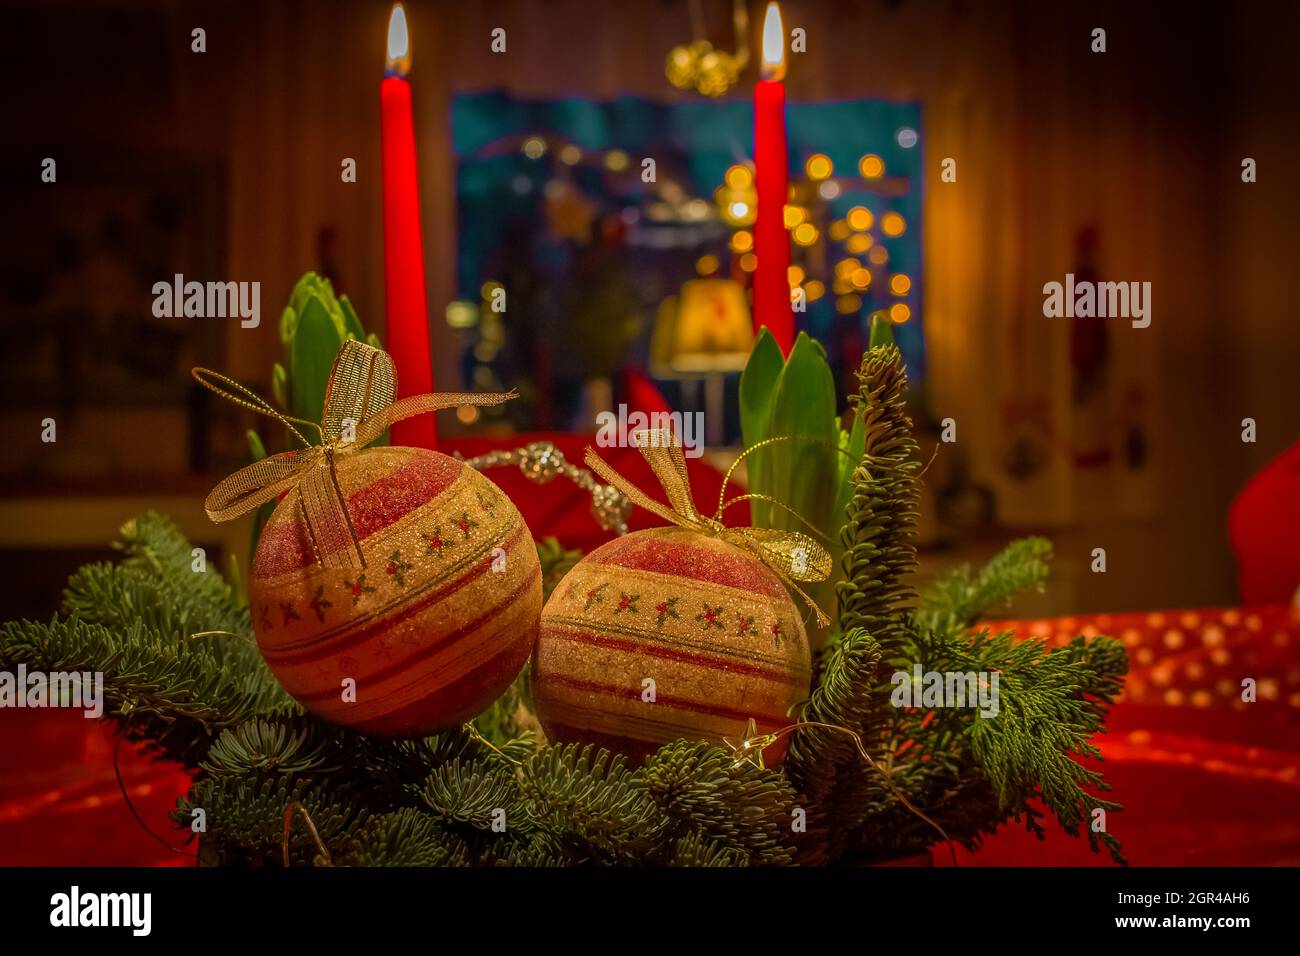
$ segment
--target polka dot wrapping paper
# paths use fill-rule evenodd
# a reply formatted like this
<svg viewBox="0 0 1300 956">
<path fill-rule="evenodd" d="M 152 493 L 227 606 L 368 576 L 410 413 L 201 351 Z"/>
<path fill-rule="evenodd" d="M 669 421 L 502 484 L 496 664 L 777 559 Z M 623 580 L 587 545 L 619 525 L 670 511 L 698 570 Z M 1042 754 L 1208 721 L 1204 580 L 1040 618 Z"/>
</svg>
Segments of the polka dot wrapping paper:
<svg viewBox="0 0 1300 956">
<path fill-rule="evenodd" d="M 1109 732 L 1095 739 L 1104 756 L 1103 768 L 1124 811 L 1110 814 L 1106 826 L 1122 840 L 1132 865 L 1300 865 L 1300 611 L 1280 604 L 1125 613 L 989 622 L 989 626 L 1063 645 L 1077 635 L 1107 634 L 1124 643 L 1131 668 L 1108 722 Z M 1108 861 L 1089 852 L 1086 844 L 1049 828 L 1047 840 L 1039 842 L 1014 823 L 1006 825 L 976 853 L 959 852 L 960 862 L 975 865 L 1108 865 Z M 1246 680 L 1253 681 L 1254 702 L 1244 699 Z M 948 857 L 935 853 L 935 864 L 946 865 Z"/>
</svg>

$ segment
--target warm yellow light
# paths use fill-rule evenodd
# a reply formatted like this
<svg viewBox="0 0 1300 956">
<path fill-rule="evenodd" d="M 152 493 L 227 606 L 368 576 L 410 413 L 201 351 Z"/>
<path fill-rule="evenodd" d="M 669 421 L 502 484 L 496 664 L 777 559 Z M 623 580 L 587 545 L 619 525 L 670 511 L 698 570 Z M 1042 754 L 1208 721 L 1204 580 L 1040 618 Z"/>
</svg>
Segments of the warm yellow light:
<svg viewBox="0 0 1300 956">
<path fill-rule="evenodd" d="M 788 284 L 793 287 L 802 284 L 806 274 L 804 269 L 797 265 L 790 265 L 787 270 L 788 278 Z"/>
<path fill-rule="evenodd" d="M 814 279 L 809 281 L 805 286 L 808 301 L 815 301 L 821 298 L 825 293 L 825 285 L 819 280 Z"/>
<path fill-rule="evenodd" d="M 835 274 L 840 277 L 847 276 L 852 273 L 855 269 L 861 266 L 861 262 L 853 258 L 845 258 L 836 263 L 835 270 Z"/>
<path fill-rule="evenodd" d="M 882 245 L 878 245 L 872 247 L 868 254 L 868 258 L 870 262 L 876 265 L 882 265 L 886 263 L 889 257 L 887 249 Z"/>
<path fill-rule="evenodd" d="M 866 179 L 876 179 L 883 175 L 885 168 L 883 160 L 877 155 L 873 154 L 866 154 L 861 159 L 859 163 L 859 171 L 862 177 Z"/>
<path fill-rule="evenodd" d="M 855 255 L 861 255 L 871 248 L 874 242 L 873 237 L 867 233 L 855 233 L 847 240 L 845 244 L 847 251 Z"/>
<path fill-rule="evenodd" d="M 753 185 L 753 173 L 748 167 L 742 164 L 736 164 L 729 167 L 724 177 L 726 185 L 734 190 L 743 190 Z"/>
<path fill-rule="evenodd" d="M 712 275 L 719 269 L 719 261 L 716 255 L 710 254 L 705 254 L 698 259 L 696 263 L 696 269 L 698 274 L 703 277 Z"/>
<path fill-rule="evenodd" d="M 579 163 L 582 155 L 580 149 L 575 145 L 569 144 L 560 149 L 559 157 L 564 164 L 572 166 Z"/>
<path fill-rule="evenodd" d="M 831 238 L 836 241 L 844 241 L 849 235 L 849 228 L 847 224 L 844 220 L 836 220 L 829 226 L 829 233 Z"/>
<path fill-rule="evenodd" d="M 895 212 L 888 212 L 882 218 L 882 229 L 887 236 L 894 237 L 900 236 L 904 233 L 906 226 L 904 218 L 899 214 Z"/>
<path fill-rule="evenodd" d="M 473 327 L 479 320 L 479 306 L 472 302 L 461 300 L 454 300 L 447 305 L 445 312 L 446 321 L 450 327 L 460 329 Z"/>
<path fill-rule="evenodd" d="M 386 71 L 397 76 L 404 76 L 408 73 L 411 63 L 410 44 L 405 13 L 401 3 L 394 3 L 391 9 L 387 37 Z"/>
<path fill-rule="evenodd" d="M 733 234 L 730 244 L 733 251 L 739 253 L 743 253 L 752 250 L 754 241 L 752 233 L 746 230 L 739 230 Z"/>
<path fill-rule="evenodd" d="M 855 294 L 838 296 L 836 303 L 836 311 L 842 314 L 850 314 L 855 313 L 861 309 L 861 297 Z"/>
<path fill-rule="evenodd" d="M 620 150 L 615 149 L 606 154 L 605 159 L 605 165 L 609 169 L 616 172 L 627 168 L 629 161 L 628 154 Z"/>
<path fill-rule="evenodd" d="M 891 277 L 890 284 L 890 288 L 893 293 L 898 296 L 902 296 L 907 295 L 911 287 L 911 278 L 904 274 L 898 274 Z"/>
<path fill-rule="evenodd" d="M 495 291 L 502 289 L 503 287 L 501 283 L 494 280 L 488 280 L 481 285 L 481 293 L 482 299 L 486 301 L 491 299 Z"/>
<path fill-rule="evenodd" d="M 456 411 L 456 417 L 462 424 L 471 425 L 478 421 L 480 414 L 479 408 L 475 406 L 459 406 Z"/>
<path fill-rule="evenodd" d="M 544 140 L 539 137 L 528 137 L 522 145 L 522 151 L 529 159 L 537 159 L 544 155 L 546 148 L 546 144 Z"/>
<path fill-rule="evenodd" d="M 870 271 L 865 268 L 857 268 L 848 276 L 852 284 L 855 288 L 864 290 L 870 286 L 872 279 Z"/>
<path fill-rule="evenodd" d="M 762 79 L 771 81 L 784 79 L 786 70 L 784 29 L 778 4 L 773 1 L 767 5 L 762 35 L 761 68 L 760 72 Z"/>
<path fill-rule="evenodd" d="M 803 207 L 792 205 L 785 205 L 783 211 L 784 226 L 788 229 L 794 229 L 807 220 L 807 212 Z"/>
<path fill-rule="evenodd" d="M 863 206 L 855 206 L 847 212 L 846 219 L 847 223 L 850 228 L 856 231 L 864 231 L 870 228 L 874 221 L 874 218 L 870 210 Z"/>
<path fill-rule="evenodd" d="M 756 217 L 756 211 L 752 201 L 753 193 L 749 193 L 746 199 L 738 199 L 723 187 L 723 194 L 720 198 L 719 205 L 719 211 L 723 219 L 733 227 L 742 227 L 753 223 Z"/>
<path fill-rule="evenodd" d="M 837 295 L 841 295 L 849 293 L 853 291 L 853 285 L 846 276 L 837 276 L 832 283 L 832 289 Z"/>
<path fill-rule="evenodd" d="M 833 172 L 833 163 L 826 155 L 818 153 L 809 157 L 805 164 L 805 171 L 808 177 L 813 180 L 826 180 Z"/>
<path fill-rule="evenodd" d="M 741 269 L 746 272 L 751 272 L 755 271 L 757 263 L 757 258 L 754 253 L 750 252 L 741 256 L 740 261 Z"/>
<path fill-rule="evenodd" d="M 803 246 L 811 246 L 817 241 L 819 233 L 815 226 L 808 222 L 804 222 L 796 227 L 793 231 L 792 236 L 796 244 Z"/>
<path fill-rule="evenodd" d="M 889 314 L 891 321 L 897 324 L 905 323 L 911 317 L 911 310 L 905 303 L 897 303 L 890 307 Z"/>
</svg>

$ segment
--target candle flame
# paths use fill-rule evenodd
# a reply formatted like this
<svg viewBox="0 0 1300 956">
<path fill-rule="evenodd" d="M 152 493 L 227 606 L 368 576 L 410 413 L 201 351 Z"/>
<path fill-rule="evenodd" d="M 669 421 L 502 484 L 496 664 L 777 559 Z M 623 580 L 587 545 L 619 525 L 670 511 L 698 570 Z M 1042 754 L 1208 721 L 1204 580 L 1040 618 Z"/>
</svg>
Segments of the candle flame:
<svg viewBox="0 0 1300 956">
<path fill-rule="evenodd" d="M 386 72 L 392 75 L 405 76 L 409 70 L 411 61 L 409 37 L 405 12 L 402 3 L 394 3 L 391 10 L 388 27 L 387 40 Z"/>
<path fill-rule="evenodd" d="M 763 27 L 761 49 L 761 77 L 766 80 L 782 80 L 786 74 L 785 39 L 782 20 L 778 4 L 771 1 L 767 6 Z"/>
</svg>

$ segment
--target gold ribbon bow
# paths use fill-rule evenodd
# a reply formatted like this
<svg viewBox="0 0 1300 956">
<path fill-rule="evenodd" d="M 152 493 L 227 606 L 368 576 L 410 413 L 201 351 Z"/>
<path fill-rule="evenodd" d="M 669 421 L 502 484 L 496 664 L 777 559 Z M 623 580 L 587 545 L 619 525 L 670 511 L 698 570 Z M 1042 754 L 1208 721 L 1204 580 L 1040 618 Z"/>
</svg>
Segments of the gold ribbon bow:
<svg viewBox="0 0 1300 956">
<path fill-rule="evenodd" d="M 298 489 L 301 507 L 318 563 L 329 569 L 365 568 L 365 561 L 336 475 L 337 458 L 363 448 L 396 422 L 415 415 L 461 405 L 492 406 L 518 396 L 514 393 L 426 393 L 395 401 L 397 383 L 394 365 L 387 352 L 351 339 L 341 347 L 330 373 L 320 425 L 283 414 L 250 390 L 222 374 L 203 368 L 192 368 L 192 376 L 207 389 L 242 406 L 280 421 L 306 447 L 276 454 L 242 468 L 219 483 L 205 499 L 205 509 L 211 521 L 222 522 L 241 517 L 291 489 Z M 317 429 L 318 442 L 309 442 L 295 425 Z"/>
<path fill-rule="evenodd" d="M 630 439 L 650 464 L 672 507 L 667 507 L 646 495 L 609 465 L 589 446 L 584 460 L 590 469 L 629 498 L 633 503 L 677 526 L 717 537 L 752 553 L 771 569 L 805 601 L 823 627 L 830 622 L 819 606 L 794 582 L 825 580 L 830 574 L 832 562 L 829 552 L 814 539 L 800 532 L 748 527 L 726 527 L 721 520 L 724 510 L 734 503 L 756 497 L 761 497 L 785 509 L 811 528 L 811 524 L 785 505 L 766 496 L 742 495 L 724 502 L 725 482 L 716 513 L 711 517 L 698 513 L 691 496 L 682 446 L 677 436 L 669 429 L 634 430 Z"/>
</svg>

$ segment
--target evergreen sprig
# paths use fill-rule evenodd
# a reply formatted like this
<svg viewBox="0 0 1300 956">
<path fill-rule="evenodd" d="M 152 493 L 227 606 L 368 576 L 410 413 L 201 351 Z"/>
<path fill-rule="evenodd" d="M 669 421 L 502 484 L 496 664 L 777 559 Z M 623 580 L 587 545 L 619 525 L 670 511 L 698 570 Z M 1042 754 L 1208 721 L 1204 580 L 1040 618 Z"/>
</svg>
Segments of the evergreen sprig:
<svg viewBox="0 0 1300 956">
<path fill-rule="evenodd" d="M 680 839 L 691 840 L 673 853 L 705 853 L 709 858 L 726 859 L 752 865 L 785 865 L 792 862 L 798 849 L 791 826 L 792 813 L 797 807 L 796 795 L 784 773 L 760 769 L 747 763 L 737 767 L 731 754 L 716 746 L 683 740 L 666 745 L 648 759 L 638 776 L 649 794 L 673 822 L 676 832 L 686 831 Z"/>
<path fill-rule="evenodd" d="M 1005 609 L 1014 598 L 1030 589 L 1041 590 L 1047 578 L 1052 552 L 1050 541 L 1040 537 L 1029 537 L 1012 542 L 992 559 L 975 575 L 968 564 L 956 568 L 934 583 L 924 595 L 915 620 L 920 627 L 950 634 L 969 627 L 991 612 Z"/>
</svg>

